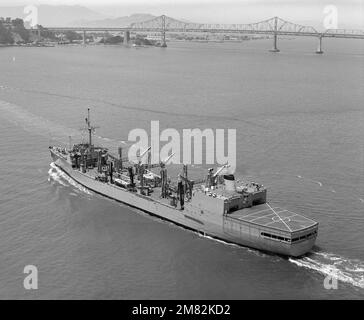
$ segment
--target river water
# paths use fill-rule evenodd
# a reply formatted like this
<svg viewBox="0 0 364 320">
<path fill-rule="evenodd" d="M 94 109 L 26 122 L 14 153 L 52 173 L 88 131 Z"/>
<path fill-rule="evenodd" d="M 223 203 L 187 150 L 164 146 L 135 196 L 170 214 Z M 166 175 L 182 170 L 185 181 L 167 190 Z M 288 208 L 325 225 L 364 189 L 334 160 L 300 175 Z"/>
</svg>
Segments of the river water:
<svg viewBox="0 0 364 320">
<path fill-rule="evenodd" d="M 271 298 L 314 299 L 364 299 L 364 89 L 364 43 L 359 40 L 324 39 L 324 55 L 315 55 L 316 43 L 314 39 L 283 39 L 279 41 L 280 53 L 270 53 L 271 39 L 236 43 L 170 43 L 168 48 L 130 48 L 105 46 L 37 48 L 0 48 L 0 298 L 43 299 L 138 299 L 147 298 L 234 299 Z M 96 133 L 98 141 L 112 148 L 125 144 L 129 130 L 142 128 L 149 132 L 150 120 L 159 120 L 161 128 L 233 128 L 237 130 L 237 177 L 263 183 L 267 188 L 270 203 L 304 215 L 321 223 L 316 246 L 305 258 L 288 259 L 213 240 L 164 222 L 88 191 L 57 170 L 50 160 L 48 145 L 59 142 L 67 144 L 69 135 L 76 137 L 83 125 L 87 106 L 91 107 L 93 120 L 100 127 Z M 39 272 L 39 288 L 28 292 L 23 286 L 25 265 L 36 265 Z M 324 281 L 328 275 L 338 278 L 338 289 L 325 290 Z"/>
</svg>

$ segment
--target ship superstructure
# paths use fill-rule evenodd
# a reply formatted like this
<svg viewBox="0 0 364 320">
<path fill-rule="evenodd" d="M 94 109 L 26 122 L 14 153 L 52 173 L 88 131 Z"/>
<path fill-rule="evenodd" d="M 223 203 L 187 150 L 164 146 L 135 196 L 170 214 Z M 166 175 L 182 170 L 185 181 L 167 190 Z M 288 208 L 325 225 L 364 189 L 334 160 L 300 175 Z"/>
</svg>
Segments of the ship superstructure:
<svg viewBox="0 0 364 320">
<path fill-rule="evenodd" d="M 233 174 L 227 174 L 228 163 L 217 170 L 210 168 L 205 176 L 198 180 L 193 180 L 188 177 L 188 165 L 182 165 L 180 173 L 175 179 L 171 179 L 168 175 L 167 165 L 173 154 L 158 164 L 143 163 L 142 159 L 149 154 L 150 148 L 141 153 L 134 163 L 122 157 L 122 149 L 118 148 L 118 157 L 112 156 L 106 148 L 94 146 L 92 142 L 92 134 L 94 130 L 90 122 L 89 110 L 86 120 L 88 135 L 88 142 L 72 145 L 68 149 L 54 146 L 50 146 L 51 155 L 55 164 L 76 181 L 87 188 L 109 198 L 119 201 L 175 223 L 189 229 L 226 241 L 262 250 L 290 256 L 301 256 L 310 250 L 313 246 L 317 237 L 318 223 L 301 215 L 276 207 L 272 207 L 267 201 L 267 190 L 263 185 L 252 182 L 241 182 L 237 183 Z"/>
</svg>

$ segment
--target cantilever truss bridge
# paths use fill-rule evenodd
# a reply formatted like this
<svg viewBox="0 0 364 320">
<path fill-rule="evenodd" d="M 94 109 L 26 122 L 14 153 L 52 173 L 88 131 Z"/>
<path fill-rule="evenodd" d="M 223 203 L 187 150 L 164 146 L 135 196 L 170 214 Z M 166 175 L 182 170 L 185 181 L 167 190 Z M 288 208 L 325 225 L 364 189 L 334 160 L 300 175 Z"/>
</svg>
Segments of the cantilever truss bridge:
<svg viewBox="0 0 364 320">
<path fill-rule="evenodd" d="M 51 28 L 47 28 L 48 30 L 62 32 L 70 30 L 86 33 L 87 32 L 118 31 L 122 32 L 126 35 L 131 32 L 157 32 L 161 34 L 161 40 L 162 46 L 166 46 L 166 33 L 170 32 L 177 33 L 200 33 L 204 32 L 209 33 L 238 34 L 256 34 L 269 35 L 273 36 L 273 47 L 272 51 L 279 51 L 277 47 L 277 36 L 300 36 L 317 37 L 319 41 L 317 53 L 322 53 L 322 38 L 328 37 L 339 38 L 364 39 L 364 30 L 333 29 L 329 29 L 322 31 L 318 31 L 312 27 L 293 23 L 285 20 L 278 17 L 274 17 L 260 22 L 248 24 L 206 24 L 185 22 L 163 15 L 143 22 L 133 23 L 130 26 L 117 28 L 111 28 L 89 27 L 85 28 L 79 27 Z"/>
</svg>

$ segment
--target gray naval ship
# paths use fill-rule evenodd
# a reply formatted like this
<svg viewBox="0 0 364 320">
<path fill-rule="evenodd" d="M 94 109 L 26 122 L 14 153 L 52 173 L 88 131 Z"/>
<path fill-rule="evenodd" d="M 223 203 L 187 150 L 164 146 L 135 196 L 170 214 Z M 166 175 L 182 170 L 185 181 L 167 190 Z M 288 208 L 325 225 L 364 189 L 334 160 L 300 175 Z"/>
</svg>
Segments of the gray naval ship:
<svg viewBox="0 0 364 320">
<path fill-rule="evenodd" d="M 134 163 L 122 158 L 122 149 L 118 148 L 118 155 L 114 156 L 105 148 L 92 145 L 93 128 L 90 122 L 89 108 L 86 120 L 86 128 L 88 132 L 88 142 L 76 144 L 68 148 L 53 146 L 49 147 L 54 164 L 77 182 L 90 190 L 174 223 L 178 225 L 221 240 L 265 251 L 287 256 L 302 256 L 312 248 L 316 240 L 318 229 L 318 223 L 303 216 L 278 207 L 272 207 L 267 201 L 267 189 L 261 184 L 250 182 L 237 183 L 233 174 L 226 174 L 228 165 L 222 166 L 217 170 L 209 169 L 205 177 L 199 180 L 189 180 L 187 165 L 183 165 L 180 173 L 174 182 L 168 177 L 166 164 L 173 155 L 158 164 L 142 163 L 141 158 L 149 153 L 150 147 L 139 155 L 138 161 Z"/>
</svg>

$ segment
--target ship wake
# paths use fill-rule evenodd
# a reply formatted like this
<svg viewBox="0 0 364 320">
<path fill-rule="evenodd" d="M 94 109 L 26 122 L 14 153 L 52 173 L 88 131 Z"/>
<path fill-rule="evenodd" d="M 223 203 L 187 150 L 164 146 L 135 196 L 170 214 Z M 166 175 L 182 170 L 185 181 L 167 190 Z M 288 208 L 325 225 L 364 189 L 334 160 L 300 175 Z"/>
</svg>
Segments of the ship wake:
<svg viewBox="0 0 364 320">
<path fill-rule="evenodd" d="M 318 251 L 312 251 L 304 257 L 298 258 L 288 258 L 288 261 L 296 265 L 319 273 L 325 276 L 330 276 L 342 282 L 348 283 L 359 288 L 364 289 L 364 262 L 357 259 L 349 259 L 335 254 Z M 279 261 L 287 260 L 274 254 L 268 254 L 258 250 L 247 248 L 249 252 L 263 258 L 278 258 Z M 199 236 L 227 245 L 242 249 L 244 247 L 208 236 L 199 234 Z"/>
<path fill-rule="evenodd" d="M 78 183 L 66 174 L 60 169 L 53 162 L 50 164 L 50 168 L 48 172 L 49 176 L 48 181 L 54 181 L 58 183 L 63 186 L 72 186 L 75 190 L 76 191 L 81 192 L 88 195 L 92 195 L 92 194 L 89 190 Z"/>
<path fill-rule="evenodd" d="M 342 282 L 347 283 L 359 288 L 364 289 L 364 261 L 357 259 L 348 259 L 336 254 L 313 250 L 305 256 L 300 258 L 288 258 L 288 261 L 300 267 L 308 269 L 319 273 L 325 276 L 329 276 Z M 52 180 L 63 186 L 72 186 L 77 193 L 81 192 L 89 195 L 93 195 L 90 191 L 72 179 L 60 169 L 52 162 L 48 172 L 49 176 L 48 181 Z M 241 246 L 212 237 L 208 235 L 193 231 L 195 233 L 202 238 L 208 239 L 219 243 L 237 248 L 242 248 Z M 258 250 L 247 248 L 249 252 L 254 254 L 263 258 L 278 258 L 279 261 L 287 261 L 287 260 L 277 255 L 264 253 Z"/>
<path fill-rule="evenodd" d="M 85 138 L 84 134 L 80 131 L 57 123 L 32 113 L 20 106 L 15 104 L 0 100 L 0 109 L 1 113 L 6 120 L 20 127 L 24 130 L 50 139 L 49 143 L 59 142 L 61 144 L 68 145 L 70 136 L 75 140 L 84 140 Z M 121 143 L 126 147 L 132 144 L 125 141 L 120 141 L 98 135 L 94 135 L 94 139 L 105 147 L 111 150 L 117 150 Z"/>
<path fill-rule="evenodd" d="M 356 287 L 364 289 L 364 262 L 357 259 L 349 259 L 335 254 L 317 251 L 313 251 L 306 256 L 301 258 L 289 258 L 290 262 L 295 264 L 300 267 L 306 268 L 320 273 L 326 276 L 331 276 L 332 278 L 342 282 L 348 283 Z"/>
</svg>

